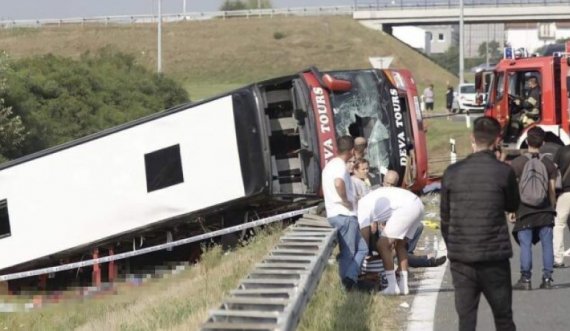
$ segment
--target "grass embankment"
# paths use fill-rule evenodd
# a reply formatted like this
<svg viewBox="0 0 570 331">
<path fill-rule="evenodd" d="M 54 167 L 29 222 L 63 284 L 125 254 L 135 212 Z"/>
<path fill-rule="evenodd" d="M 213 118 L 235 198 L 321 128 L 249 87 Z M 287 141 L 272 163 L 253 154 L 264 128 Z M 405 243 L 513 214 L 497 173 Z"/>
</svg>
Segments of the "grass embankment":
<svg viewBox="0 0 570 331">
<path fill-rule="evenodd" d="M 118 283 L 115 295 L 103 295 L 83 301 L 70 301 L 52 305 L 48 305 L 43 308 L 25 313 L 0 314 L 0 330 L 146 330 L 168 329 L 173 330 L 196 330 L 207 318 L 209 309 L 215 308 L 229 290 L 234 289 L 238 283 L 271 248 L 282 234 L 281 230 L 275 227 L 252 238 L 248 245 L 224 255 L 219 245 L 203 254 L 200 262 L 178 274 L 144 283 L 140 288 Z"/>
<path fill-rule="evenodd" d="M 303 331 L 353 330 L 401 330 L 405 324 L 400 320 L 406 317 L 398 316 L 397 307 L 406 298 L 402 297 L 387 297 L 356 292 L 347 293 L 342 290 L 337 270 L 338 265 L 328 266 L 323 275 L 316 291 L 302 317 L 298 330 Z"/>
<path fill-rule="evenodd" d="M 368 58 L 372 56 L 395 56 L 391 67 L 410 69 L 416 79 L 419 94 L 429 82 L 435 85 L 436 96 L 440 98 L 445 92 L 446 81 L 456 85 L 457 78 L 391 36 L 367 28 L 348 17 L 277 17 L 269 18 L 214 20 L 163 24 L 163 71 L 186 86 L 194 100 L 226 91 L 240 85 L 281 75 L 293 73 L 314 64 L 322 70 L 335 69 L 368 68 L 370 64 Z M 87 51 L 95 51 L 108 45 L 135 56 L 137 61 L 155 71 L 157 54 L 156 29 L 155 24 L 134 24 L 130 25 L 69 25 L 20 29 L 0 29 L 0 47 L 16 58 L 48 53 L 76 57 Z"/>
<path fill-rule="evenodd" d="M 450 162 L 450 138 L 455 139 L 456 145 L 457 161 L 462 159 L 471 153 L 470 133 L 472 129 L 467 129 L 465 121 L 451 121 L 444 118 L 434 118 L 425 120 L 425 125 L 427 129 L 428 164 L 428 168 L 431 175 L 441 175 Z"/>
<path fill-rule="evenodd" d="M 0 330 L 87 330 L 196 330 L 206 320 L 209 310 L 215 308 L 229 291 L 235 288 L 237 284 L 270 249 L 277 241 L 282 231 L 274 227 L 255 236 L 248 245 L 226 254 L 217 246 L 203 254 L 200 262 L 178 274 L 170 275 L 158 280 L 151 280 L 139 287 L 118 283 L 114 294 L 102 295 L 82 301 L 73 300 L 45 306 L 40 309 L 24 313 L 0 314 Z M 346 293 L 341 288 L 336 264 L 327 266 L 316 292 L 305 312 L 299 326 L 299 330 L 374 330 L 397 329 L 396 308 L 401 302 L 400 298 L 389 298 L 359 293 Z"/>
<path fill-rule="evenodd" d="M 163 69 L 165 73 L 181 82 L 195 100 L 221 93 L 249 83 L 281 75 L 290 74 L 314 64 L 323 70 L 332 69 L 369 68 L 369 56 L 395 56 L 391 67 L 408 69 L 414 74 L 419 95 L 430 82 L 435 86 L 435 110 L 437 114 L 444 111 L 444 100 L 446 84 L 457 85 L 457 78 L 433 62 L 391 36 L 365 27 L 348 17 L 277 17 L 242 19 L 215 20 L 163 24 Z M 110 46 L 134 56 L 138 62 L 152 70 L 156 69 L 156 26 L 152 24 L 110 25 L 87 25 L 54 26 L 35 28 L 0 29 L 0 49 L 6 50 L 10 56 L 17 58 L 50 53 L 78 58 L 84 52 L 95 52 L 103 47 Z M 428 120 L 432 129 L 428 131 L 430 155 L 439 159 L 442 154 L 448 155 L 449 136 L 459 133 L 462 125 L 454 123 L 439 125 L 437 120 Z"/>
</svg>

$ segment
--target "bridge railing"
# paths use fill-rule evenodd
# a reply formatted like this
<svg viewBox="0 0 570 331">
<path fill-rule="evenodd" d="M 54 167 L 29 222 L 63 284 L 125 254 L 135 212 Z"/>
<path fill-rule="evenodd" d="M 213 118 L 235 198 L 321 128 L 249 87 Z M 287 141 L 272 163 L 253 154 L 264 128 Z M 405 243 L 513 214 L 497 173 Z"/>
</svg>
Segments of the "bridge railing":
<svg viewBox="0 0 570 331">
<path fill-rule="evenodd" d="M 354 6 L 321 6 L 319 7 L 306 7 L 282 8 L 226 11 L 198 12 L 174 13 L 161 14 L 163 22 L 192 21 L 214 19 L 247 18 L 282 16 L 322 16 L 351 15 L 354 11 Z M 56 19 L 24 19 L 20 20 L 0 19 L 0 27 L 8 28 L 17 27 L 28 27 L 57 26 L 67 24 L 122 24 L 145 23 L 153 23 L 158 21 L 158 16 L 155 14 L 145 14 L 141 15 L 127 15 L 105 16 L 83 17 Z"/>
<path fill-rule="evenodd" d="M 361 0 L 356 2 L 356 10 L 374 10 L 399 9 L 424 8 L 428 9 L 435 8 L 458 8 L 460 0 Z M 464 7 L 487 7 L 491 6 L 500 7 L 525 6 L 555 6 L 566 5 L 570 6 L 570 1 L 566 0 L 464 0 Z"/>
<path fill-rule="evenodd" d="M 355 10 L 403 10 L 413 8 L 455 8 L 459 6 L 459 0 L 362 0 L 354 2 L 355 6 L 328 6 L 261 9 L 226 11 L 171 13 L 162 15 L 163 22 L 195 21 L 213 19 L 248 18 L 284 16 L 321 16 L 352 15 Z M 154 23 L 158 21 L 158 16 L 154 14 L 143 14 L 141 15 L 126 15 L 79 17 L 56 19 L 0 19 L 0 28 L 59 26 L 66 24 L 119 24 Z M 540 6 L 570 5 L 570 0 L 464 0 L 464 7 L 515 6 Z"/>
</svg>

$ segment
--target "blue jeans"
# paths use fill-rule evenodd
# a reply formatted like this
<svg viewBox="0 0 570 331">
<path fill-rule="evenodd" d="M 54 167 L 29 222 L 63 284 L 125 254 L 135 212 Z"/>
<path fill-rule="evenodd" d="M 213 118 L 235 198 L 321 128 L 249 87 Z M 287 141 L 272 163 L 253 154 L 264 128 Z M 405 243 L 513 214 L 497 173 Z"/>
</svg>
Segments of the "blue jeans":
<svg viewBox="0 0 570 331">
<path fill-rule="evenodd" d="M 408 241 L 408 262 L 410 267 L 419 268 L 432 266 L 430 260 L 427 255 L 413 255 L 424 228 L 424 226 L 420 221 L 420 223 L 412 239 Z"/>
<path fill-rule="evenodd" d="M 532 275 L 532 245 L 533 231 L 538 231 L 538 233 L 542 247 L 543 267 L 543 278 L 550 278 L 552 274 L 553 270 L 554 255 L 553 254 L 553 230 L 551 226 L 542 226 L 544 227 L 532 229 L 533 228 L 518 231 L 517 235 L 520 245 L 521 252 L 520 261 L 521 275 L 529 280 Z"/>
<path fill-rule="evenodd" d="M 408 240 L 408 254 L 414 254 L 415 249 L 423 231 L 424 227 L 424 225 L 420 222 L 415 233 L 414 234 L 413 238 L 410 240 Z"/>
<path fill-rule="evenodd" d="M 337 233 L 340 249 L 339 272 L 341 280 L 348 278 L 356 282 L 358 281 L 358 276 L 360 273 L 362 263 L 368 252 L 368 247 L 361 235 L 359 225 L 356 216 L 350 216 L 338 215 L 327 219 L 330 224 L 339 231 Z"/>
</svg>

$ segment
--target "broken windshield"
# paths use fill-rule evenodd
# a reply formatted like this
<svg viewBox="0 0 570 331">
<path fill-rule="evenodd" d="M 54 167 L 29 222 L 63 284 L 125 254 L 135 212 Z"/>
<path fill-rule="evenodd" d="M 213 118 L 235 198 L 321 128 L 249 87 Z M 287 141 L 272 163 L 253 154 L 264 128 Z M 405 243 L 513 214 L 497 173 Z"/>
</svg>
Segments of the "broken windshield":
<svg viewBox="0 0 570 331">
<path fill-rule="evenodd" d="M 355 71 L 353 72 L 336 72 L 332 75 L 336 78 L 351 81 L 353 87 L 349 92 L 333 93 L 331 97 L 336 132 L 338 136 L 346 135 L 366 137 L 368 144 L 366 158 L 370 163 L 371 170 L 383 173 L 390 168 L 390 161 L 391 145 L 390 141 L 391 123 L 389 114 L 391 110 L 391 97 L 388 93 L 381 95 L 382 90 L 378 88 L 379 81 L 384 80 L 373 71 Z"/>
</svg>

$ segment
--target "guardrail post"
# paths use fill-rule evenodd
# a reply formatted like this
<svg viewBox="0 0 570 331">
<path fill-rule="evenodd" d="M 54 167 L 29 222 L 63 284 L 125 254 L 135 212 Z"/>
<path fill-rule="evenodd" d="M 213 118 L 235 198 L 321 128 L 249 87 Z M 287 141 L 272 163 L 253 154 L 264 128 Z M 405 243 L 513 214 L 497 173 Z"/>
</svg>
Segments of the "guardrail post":
<svg viewBox="0 0 570 331">
<path fill-rule="evenodd" d="M 0 282 L 0 296 L 8 295 L 12 294 L 11 293 L 8 281 L 4 281 L 6 282 Z"/>
<path fill-rule="evenodd" d="M 457 162 L 456 143 L 455 139 L 451 138 L 450 139 L 450 164 L 453 164 Z"/>
<path fill-rule="evenodd" d="M 117 270 L 116 266 L 115 261 L 110 261 L 108 267 L 108 280 L 109 282 L 113 282 L 116 278 L 117 274 Z M 113 247 L 110 247 L 108 250 L 108 254 L 109 256 L 113 256 L 114 255 L 114 251 Z"/>
<path fill-rule="evenodd" d="M 92 278 L 92 282 L 94 286 L 99 287 L 101 284 L 101 271 L 99 263 L 95 263 L 94 265 L 93 263 Z M 99 252 L 98 248 L 94 248 L 93 251 L 92 255 L 93 259 L 95 259 L 99 258 Z"/>
<path fill-rule="evenodd" d="M 39 277 L 39 281 L 38 286 L 40 290 L 46 291 L 47 289 L 47 283 L 48 275 L 46 274 L 45 274 L 37 276 Z"/>
</svg>

